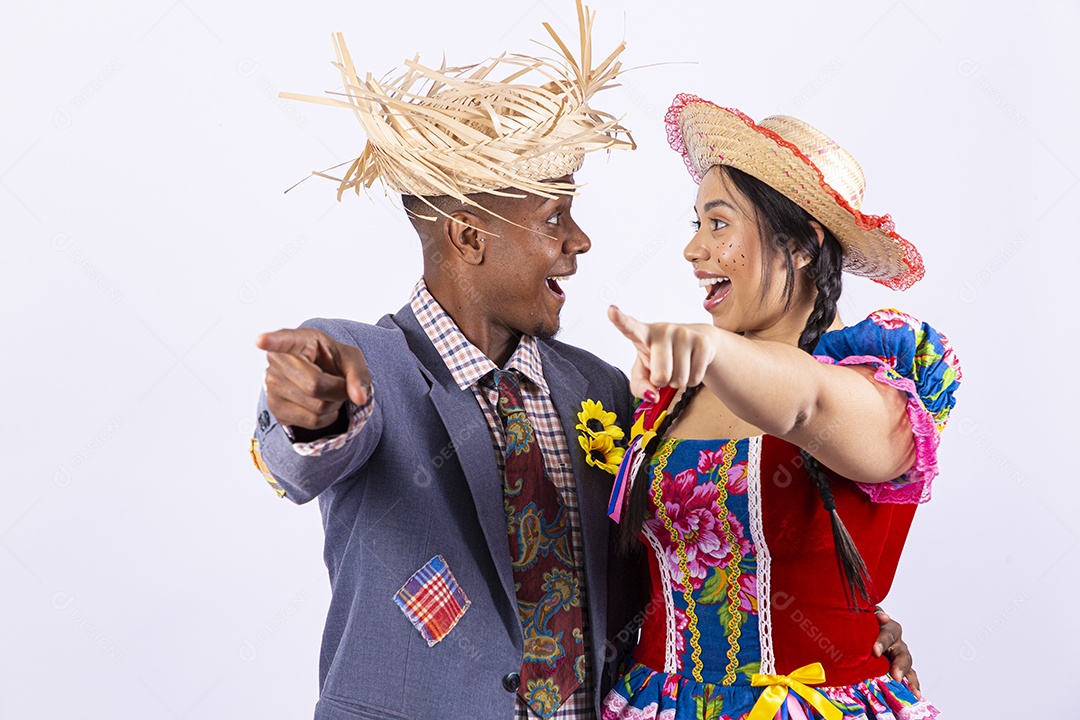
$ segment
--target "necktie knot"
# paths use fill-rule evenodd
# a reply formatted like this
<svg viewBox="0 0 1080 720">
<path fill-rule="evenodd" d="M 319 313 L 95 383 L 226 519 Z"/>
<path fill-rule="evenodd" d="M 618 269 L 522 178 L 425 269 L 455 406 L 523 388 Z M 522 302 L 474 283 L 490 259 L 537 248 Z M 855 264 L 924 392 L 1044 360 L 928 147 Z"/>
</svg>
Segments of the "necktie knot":
<svg viewBox="0 0 1080 720">
<path fill-rule="evenodd" d="M 495 370 L 493 376 L 498 395 L 498 409 L 504 420 L 514 417 L 519 417 L 525 413 L 520 384 L 520 377 L 517 371 Z"/>
<path fill-rule="evenodd" d="M 510 370 L 494 369 L 492 373 L 496 385 L 500 385 L 504 382 L 508 383 L 514 388 L 520 389 L 519 374 L 517 370 Z"/>
</svg>

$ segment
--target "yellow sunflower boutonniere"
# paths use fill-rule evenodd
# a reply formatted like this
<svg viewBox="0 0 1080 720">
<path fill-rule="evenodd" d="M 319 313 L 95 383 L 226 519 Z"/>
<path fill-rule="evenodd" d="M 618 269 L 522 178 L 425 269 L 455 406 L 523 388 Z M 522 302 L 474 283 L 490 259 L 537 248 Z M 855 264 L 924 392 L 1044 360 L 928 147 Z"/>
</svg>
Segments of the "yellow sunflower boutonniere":
<svg viewBox="0 0 1080 720">
<path fill-rule="evenodd" d="M 619 442 L 625 437 L 625 433 L 616 423 L 618 418 L 614 412 L 605 411 L 601 402 L 586 399 L 582 404 L 582 409 L 577 415 L 579 422 L 576 427 L 579 432 L 578 441 L 585 453 L 587 464 L 601 469 L 616 476 L 626 450 Z"/>
</svg>

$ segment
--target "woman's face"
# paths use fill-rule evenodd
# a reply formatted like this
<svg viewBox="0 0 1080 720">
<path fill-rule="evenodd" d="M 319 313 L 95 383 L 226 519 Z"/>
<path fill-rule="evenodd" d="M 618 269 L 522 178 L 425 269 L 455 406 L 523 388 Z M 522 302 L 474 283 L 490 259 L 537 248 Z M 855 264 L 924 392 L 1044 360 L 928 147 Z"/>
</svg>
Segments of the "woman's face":
<svg viewBox="0 0 1080 720">
<path fill-rule="evenodd" d="M 798 306 L 800 283 L 796 282 L 792 305 L 787 309 L 785 252 L 781 249 L 767 254 L 763 248 L 756 210 L 719 167 L 714 165 L 701 181 L 695 204 L 696 220 L 694 235 L 684 250 L 684 257 L 691 263 L 705 295 L 704 306 L 715 326 L 734 332 L 771 335 L 784 324 L 785 315 Z M 797 277 L 807 258 L 798 252 L 794 258 Z"/>
</svg>

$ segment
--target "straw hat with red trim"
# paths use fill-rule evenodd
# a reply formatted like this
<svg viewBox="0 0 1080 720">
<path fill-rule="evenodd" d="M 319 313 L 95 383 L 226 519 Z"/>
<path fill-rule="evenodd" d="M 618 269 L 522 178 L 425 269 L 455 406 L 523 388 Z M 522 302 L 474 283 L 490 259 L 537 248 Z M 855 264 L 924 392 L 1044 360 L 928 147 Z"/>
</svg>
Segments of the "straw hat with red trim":
<svg viewBox="0 0 1080 720">
<path fill-rule="evenodd" d="M 756 123 L 738 110 L 721 107 L 691 94 L 680 94 L 675 98 L 666 115 L 668 139 L 673 149 L 681 153 L 695 181 L 699 182 L 711 167 L 718 165 L 734 167 L 761 180 L 800 206 L 832 232 L 844 249 L 843 270 L 866 277 L 895 290 L 905 290 L 924 276 L 922 257 L 912 244 L 896 233 L 890 216 L 866 215 L 860 211 L 865 184 L 862 169 L 851 155 L 828 137 L 805 122 L 789 116 L 773 116 Z"/>
</svg>

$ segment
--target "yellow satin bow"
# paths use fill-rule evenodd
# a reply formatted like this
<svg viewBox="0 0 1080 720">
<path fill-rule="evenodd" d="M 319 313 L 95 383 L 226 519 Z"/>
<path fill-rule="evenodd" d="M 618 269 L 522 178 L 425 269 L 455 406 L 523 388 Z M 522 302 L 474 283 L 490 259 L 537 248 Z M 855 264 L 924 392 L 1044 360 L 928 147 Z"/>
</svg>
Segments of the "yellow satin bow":
<svg viewBox="0 0 1080 720">
<path fill-rule="evenodd" d="M 789 675 L 754 674 L 751 679 L 751 686 L 768 686 L 756 702 L 749 715 L 747 720 L 772 720 L 788 695 L 789 690 L 794 692 L 804 699 L 827 720 L 842 720 L 843 714 L 837 707 L 831 704 L 824 694 L 806 686 L 825 682 L 824 669 L 820 663 L 815 663 L 799 668 Z"/>
</svg>

